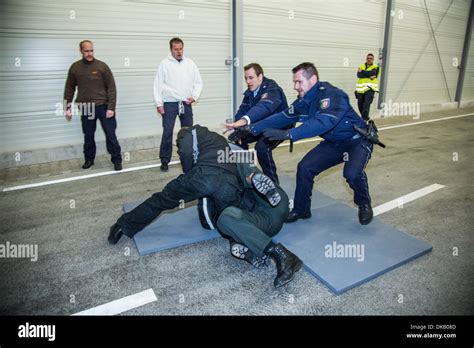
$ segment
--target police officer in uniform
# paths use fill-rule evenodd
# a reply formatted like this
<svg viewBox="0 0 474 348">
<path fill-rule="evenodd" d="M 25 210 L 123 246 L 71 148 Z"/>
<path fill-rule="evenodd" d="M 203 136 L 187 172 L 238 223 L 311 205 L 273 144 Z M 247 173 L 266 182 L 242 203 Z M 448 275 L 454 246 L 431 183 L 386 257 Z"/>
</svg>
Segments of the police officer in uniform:
<svg viewBox="0 0 474 348">
<path fill-rule="evenodd" d="M 248 127 L 237 128 L 229 137 L 230 141 L 237 139 L 249 132 L 254 135 L 262 134 L 272 140 L 280 140 L 291 139 L 295 141 L 305 138 L 320 136 L 325 140 L 306 154 L 303 159 L 299 162 L 297 170 L 297 183 L 294 200 L 294 207 L 286 220 L 287 223 L 311 217 L 311 197 L 314 177 L 329 168 L 344 162 L 344 169 L 343 174 L 354 193 L 354 202 L 359 208 L 359 222 L 364 225 L 369 223 L 373 216 L 365 168 L 371 156 L 373 145 L 353 129 L 353 125 L 363 129 L 367 126 L 352 108 L 346 93 L 327 82 L 319 81 L 319 76 L 316 68 L 313 63 L 304 62 L 293 68 L 293 76 L 294 88 L 298 93 L 298 98 L 287 110 L 273 115 Z M 288 130 L 281 129 L 297 122 L 303 122 L 299 127 Z"/>
<path fill-rule="evenodd" d="M 361 115 L 363 119 L 367 121 L 369 120 L 370 106 L 374 98 L 375 92 L 378 92 L 378 78 L 380 75 L 381 70 L 379 66 L 374 63 L 374 55 L 371 53 L 369 53 L 366 58 L 366 63 L 362 64 L 358 69 L 357 76 L 359 78 L 356 87 L 356 95 L 358 102 L 358 108 Z"/>
<path fill-rule="evenodd" d="M 244 67 L 245 80 L 249 89 L 245 91 L 243 100 L 234 118 L 234 123 L 225 125 L 229 129 L 251 124 L 259 121 L 270 115 L 283 111 L 288 107 L 287 100 L 283 90 L 275 81 L 265 77 L 262 67 L 256 63 L 251 63 Z M 278 183 L 278 177 L 276 171 L 276 166 L 272 154 L 272 150 L 278 146 L 282 141 L 271 141 L 260 135 L 254 136 L 250 134 L 241 140 L 240 144 L 243 149 L 248 149 L 248 143 L 256 142 L 255 148 L 258 160 L 264 174 L 271 178 L 274 182 Z"/>
<path fill-rule="evenodd" d="M 182 201 L 187 202 L 205 198 L 209 200 L 215 212 L 209 215 L 217 218 L 214 222 L 225 236 L 231 239 L 231 248 L 237 243 L 246 250 L 240 255 L 232 251 L 232 255 L 255 264 L 255 258 L 266 256 L 273 257 L 277 266 L 277 275 L 274 282 L 275 287 L 279 287 L 291 281 L 296 273 L 302 266 L 301 260 L 280 244 L 273 243 L 271 238 L 279 232 L 288 213 L 288 198 L 282 189 L 275 185 L 269 178 L 247 164 L 239 168 L 235 162 L 219 160 L 222 153 L 229 153 L 228 144 L 225 138 L 218 134 L 198 125 L 180 129 L 177 140 L 178 152 L 184 173 L 168 183 L 162 191 L 154 194 L 130 212 L 123 214 L 111 228 L 108 239 L 111 244 L 116 244 L 124 234 L 131 238 L 159 216 L 162 211 L 177 208 Z"/>
</svg>

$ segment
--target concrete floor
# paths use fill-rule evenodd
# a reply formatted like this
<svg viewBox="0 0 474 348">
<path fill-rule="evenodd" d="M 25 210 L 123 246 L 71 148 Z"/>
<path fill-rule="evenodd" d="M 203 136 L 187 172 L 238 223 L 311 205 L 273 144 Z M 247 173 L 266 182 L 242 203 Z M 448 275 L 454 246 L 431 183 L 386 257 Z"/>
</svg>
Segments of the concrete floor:
<svg viewBox="0 0 474 348">
<path fill-rule="evenodd" d="M 157 168 L 4 193 L 0 193 L 0 243 L 38 244 L 39 258 L 36 263 L 26 259 L 0 259 L 0 314 L 29 315 L 68 315 L 151 288 L 157 296 L 157 301 L 123 313 L 127 315 L 236 314 L 366 315 L 474 315 L 474 286 L 473 221 L 473 154 L 474 115 L 460 118 L 380 131 L 380 137 L 388 145 L 386 149 L 377 148 L 367 170 L 374 207 L 434 183 L 447 187 L 379 216 L 382 221 L 433 245 L 432 252 L 338 296 L 307 272 L 301 271 L 288 286 L 275 290 L 272 284 L 276 268 L 256 269 L 229 256 L 228 242 L 220 238 L 210 241 L 140 257 L 132 240 L 124 238 L 114 247 L 106 241 L 109 226 L 121 215 L 122 203 L 146 198 L 181 173 L 177 164 L 164 174 Z M 80 160 L 10 169 L 0 171 L 0 186 L 5 187 L 111 170 L 107 156 L 101 156 L 91 171 L 80 170 Z M 352 206 L 352 194 L 342 176 L 341 165 L 322 174 L 316 181 L 317 190 Z M 294 177 L 297 163 L 308 150 L 315 146 L 315 142 L 295 145 L 295 151 L 289 154 L 288 147 L 277 148 L 275 155 L 280 172 Z M 157 149 L 134 152 L 125 168 L 156 162 Z M 473 108 L 422 115 L 420 121 L 474 112 Z M 410 117 L 386 118 L 377 122 L 378 127 L 416 122 Z M 453 255 L 453 247 L 458 248 L 458 256 Z M 453 161 L 453 153 L 457 153 L 458 161 Z M 72 199 L 76 208 L 70 208 Z"/>
</svg>

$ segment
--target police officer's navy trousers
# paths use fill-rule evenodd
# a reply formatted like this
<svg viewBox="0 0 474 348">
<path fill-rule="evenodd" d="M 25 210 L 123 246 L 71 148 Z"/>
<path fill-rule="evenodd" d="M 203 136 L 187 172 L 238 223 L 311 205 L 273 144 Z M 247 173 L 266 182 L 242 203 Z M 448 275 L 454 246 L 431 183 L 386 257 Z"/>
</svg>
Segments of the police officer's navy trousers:
<svg viewBox="0 0 474 348">
<path fill-rule="evenodd" d="M 294 200 L 294 212 L 304 215 L 310 213 L 311 207 L 311 200 L 314 178 L 316 176 L 325 170 L 338 164 L 344 162 L 344 166 L 343 175 L 354 192 L 354 201 L 356 205 L 370 204 L 371 200 L 369 193 L 368 182 L 367 176 L 365 172 L 365 168 L 371 156 L 372 149 L 373 145 L 364 138 L 360 137 L 356 139 L 334 143 L 323 141 L 305 155 L 303 159 L 299 162 L 297 170 L 297 183 Z"/>
<path fill-rule="evenodd" d="M 257 158 L 260 165 L 263 173 L 276 183 L 280 183 L 279 182 L 276 165 L 274 161 L 272 151 L 283 141 L 271 141 L 266 138 L 262 135 L 248 135 L 247 137 L 243 138 L 241 144 L 243 149 L 248 149 L 248 143 L 256 142 L 255 146 L 255 150 L 257 154 Z"/>
</svg>

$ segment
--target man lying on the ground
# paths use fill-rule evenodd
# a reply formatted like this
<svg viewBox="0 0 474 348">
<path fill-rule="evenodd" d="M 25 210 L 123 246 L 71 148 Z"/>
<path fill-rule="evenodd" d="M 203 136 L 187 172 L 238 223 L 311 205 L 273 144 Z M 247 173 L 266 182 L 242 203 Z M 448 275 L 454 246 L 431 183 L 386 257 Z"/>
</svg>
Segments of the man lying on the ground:
<svg viewBox="0 0 474 348">
<path fill-rule="evenodd" d="M 227 160 L 222 161 L 222 154 L 229 153 L 227 140 L 218 134 L 198 125 L 180 129 L 178 134 L 177 145 L 183 173 L 168 183 L 162 191 L 154 194 L 130 212 L 123 214 L 111 228 L 108 240 L 112 244 L 116 244 L 123 234 L 131 238 L 143 229 L 164 211 L 174 209 L 182 203 L 205 198 L 215 211 L 211 216 L 217 217 L 217 227 L 222 234 L 230 239 L 232 255 L 258 265 L 258 260 L 268 256 L 275 260 L 277 267 L 277 275 L 274 281 L 275 287 L 283 286 L 292 280 L 295 273 L 302 268 L 302 261 L 282 245 L 273 243 L 271 239 L 279 232 L 289 211 L 288 197 L 284 191 L 256 168 L 246 164 L 237 164 Z"/>
</svg>

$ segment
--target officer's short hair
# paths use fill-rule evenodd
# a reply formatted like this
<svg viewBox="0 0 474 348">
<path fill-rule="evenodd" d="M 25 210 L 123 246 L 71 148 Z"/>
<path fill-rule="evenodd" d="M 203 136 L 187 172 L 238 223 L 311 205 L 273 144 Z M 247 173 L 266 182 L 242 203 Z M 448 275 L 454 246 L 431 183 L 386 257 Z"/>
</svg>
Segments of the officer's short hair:
<svg viewBox="0 0 474 348">
<path fill-rule="evenodd" d="M 80 42 L 79 45 L 81 51 L 82 49 L 82 45 L 85 43 L 89 43 L 93 45 L 93 42 L 90 40 L 84 40 Z"/>
<path fill-rule="evenodd" d="M 244 67 L 244 71 L 246 71 L 252 68 L 253 68 L 257 76 L 264 74 L 263 69 L 258 63 L 251 63 L 245 66 Z"/>
<path fill-rule="evenodd" d="M 370 56 L 374 58 L 374 55 L 371 53 L 370 53 L 366 56 L 369 57 Z"/>
<path fill-rule="evenodd" d="M 292 69 L 293 74 L 297 73 L 298 71 L 303 70 L 303 75 L 306 79 L 310 79 L 312 76 L 316 75 L 316 76 L 319 81 L 319 75 L 317 69 L 313 63 L 307 62 L 303 62 Z"/>
<path fill-rule="evenodd" d="M 174 44 L 178 44 L 181 43 L 184 47 L 184 43 L 183 40 L 178 37 L 173 37 L 175 38 L 172 38 L 169 42 L 170 49 L 172 49 L 172 45 Z"/>
</svg>

